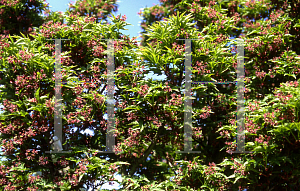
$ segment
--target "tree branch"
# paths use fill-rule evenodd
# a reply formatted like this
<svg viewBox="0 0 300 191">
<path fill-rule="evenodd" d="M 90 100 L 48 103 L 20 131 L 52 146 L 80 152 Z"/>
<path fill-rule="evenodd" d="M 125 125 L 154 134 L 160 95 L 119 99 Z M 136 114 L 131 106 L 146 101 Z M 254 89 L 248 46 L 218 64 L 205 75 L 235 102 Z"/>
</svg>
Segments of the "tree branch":
<svg viewBox="0 0 300 191">
<path fill-rule="evenodd" d="M 150 152 L 151 152 L 156 144 L 159 137 L 159 135 L 162 129 L 162 127 L 163 127 L 165 126 L 161 126 L 161 128 L 160 126 L 156 134 L 154 139 L 151 144 L 145 152 L 143 156 L 144 157 L 139 158 L 135 164 L 134 163 L 129 173 L 129 176 L 132 176 L 136 170 L 138 166 L 142 161 L 146 160 L 147 156 L 149 156 Z"/>
<path fill-rule="evenodd" d="M 179 84 L 179 89 L 178 89 L 180 92 L 180 88 L 182 85 L 181 86 L 182 81 L 183 71 L 184 69 L 181 69 L 180 71 Z M 180 67 L 182 68 L 182 66 Z"/>
<path fill-rule="evenodd" d="M 102 94 L 107 85 L 106 83 L 105 85 L 101 91 L 100 94 Z"/>
</svg>

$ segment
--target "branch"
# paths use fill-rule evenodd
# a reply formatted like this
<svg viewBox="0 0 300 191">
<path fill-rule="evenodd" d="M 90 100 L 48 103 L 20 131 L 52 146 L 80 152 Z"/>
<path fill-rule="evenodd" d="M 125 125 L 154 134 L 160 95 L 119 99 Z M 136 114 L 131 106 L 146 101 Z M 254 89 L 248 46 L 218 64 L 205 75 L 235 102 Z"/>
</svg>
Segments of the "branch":
<svg viewBox="0 0 300 191">
<path fill-rule="evenodd" d="M 100 94 L 102 94 L 107 85 L 106 83 L 105 85 L 101 91 Z"/>
<path fill-rule="evenodd" d="M 162 127 L 163 127 L 165 126 L 161 126 L 161 128 L 160 126 L 156 134 L 154 139 L 151 144 L 145 152 L 143 156 L 144 157 L 139 158 L 137 162 L 134 164 L 133 165 L 129 173 L 129 176 L 132 176 L 136 170 L 138 166 L 142 161 L 146 160 L 147 156 L 149 156 L 150 153 L 153 149 L 156 144 L 159 137 L 159 135 L 162 129 Z"/>
<path fill-rule="evenodd" d="M 181 82 L 182 84 L 182 79 L 183 71 L 184 69 L 181 69 L 180 71 L 179 84 L 179 90 L 180 92 L 180 87 L 182 86 Z M 182 66 L 180 67 L 182 68 Z"/>
</svg>

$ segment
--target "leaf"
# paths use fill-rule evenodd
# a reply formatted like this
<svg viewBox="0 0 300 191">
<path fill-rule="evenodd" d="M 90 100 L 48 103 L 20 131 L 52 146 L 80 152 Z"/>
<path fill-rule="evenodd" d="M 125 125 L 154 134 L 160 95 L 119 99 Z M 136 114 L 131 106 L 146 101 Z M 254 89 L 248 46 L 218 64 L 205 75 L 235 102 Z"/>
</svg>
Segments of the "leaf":
<svg viewBox="0 0 300 191">
<path fill-rule="evenodd" d="M 284 76 L 286 76 L 286 75 L 294 77 L 296 79 L 297 79 L 295 75 L 296 74 L 289 74 L 285 73 Z"/>
<path fill-rule="evenodd" d="M 40 103 L 40 98 L 39 94 L 40 88 L 38 88 L 34 95 L 35 95 L 35 97 L 38 103 L 39 101 Z"/>
<path fill-rule="evenodd" d="M 82 178 L 84 175 L 85 174 L 81 174 L 79 178 L 78 182 L 80 182 Z"/>
<path fill-rule="evenodd" d="M 142 132 L 144 129 L 143 121 L 140 120 L 139 123 L 140 128 L 140 132 Z"/>
<path fill-rule="evenodd" d="M 117 161 L 116 163 L 115 161 L 115 164 L 120 165 L 130 165 L 130 163 L 121 161 Z"/>
<path fill-rule="evenodd" d="M 257 146 L 259 147 L 255 147 L 253 151 L 262 152 L 264 151 L 264 148 L 261 146 Z"/>
<path fill-rule="evenodd" d="M 90 32 L 88 31 L 92 32 L 94 30 L 90 29 L 84 29 L 81 31 L 83 31 Z"/>
<path fill-rule="evenodd" d="M 127 125 L 136 125 L 140 124 L 136 121 L 132 122 Z"/>
<path fill-rule="evenodd" d="M 236 178 L 233 184 L 235 184 L 241 177 L 240 176 Z"/>
<path fill-rule="evenodd" d="M 105 60 L 106 59 L 102 59 L 96 58 L 91 62 L 88 63 L 92 64 L 96 62 L 104 62 Z"/>
<path fill-rule="evenodd" d="M 248 162 L 250 163 L 254 163 L 254 167 L 255 169 L 257 165 L 257 161 L 256 161 L 253 159 Z"/>
<path fill-rule="evenodd" d="M 78 120 L 79 118 L 82 122 L 83 121 L 85 120 L 83 116 L 78 116 Z"/>
<path fill-rule="evenodd" d="M 228 177 L 226 178 L 235 178 L 236 174 L 233 174 Z"/>
<path fill-rule="evenodd" d="M 225 166 L 228 165 L 226 166 L 231 165 L 234 163 L 232 162 L 227 159 L 224 160 L 224 161 L 220 163 L 221 166 Z"/>
<path fill-rule="evenodd" d="M 127 108 L 123 109 L 123 111 L 132 110 L 139 110 L 139 107 L 137 106 L 128 106 L 130 107 L 125 107 Z M 127 111 L 127 113 L 128 113 L 128 112 Z"/>
<path fill-rule="evenodd" d="M 253 31 L 245 35 L 245 36 L 249 36 L 255 33 L 258 34 L 260 32 L 256 30 L 253 30 Z"/>
<path fill-rule="evenodd" d="M 44 99 L 49 97 L 49 93 L 48 95 L 40 97 L 41 100 L 45 100 Z"/>
</svg>

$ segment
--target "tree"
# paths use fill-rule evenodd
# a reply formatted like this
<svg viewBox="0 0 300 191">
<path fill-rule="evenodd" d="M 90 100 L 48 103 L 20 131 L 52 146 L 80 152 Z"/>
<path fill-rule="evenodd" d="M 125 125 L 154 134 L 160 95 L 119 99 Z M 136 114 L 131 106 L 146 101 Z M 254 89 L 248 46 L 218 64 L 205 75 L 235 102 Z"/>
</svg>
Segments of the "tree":
<svg viewBox="0 0 300 191">
<path fill-rule="evenodd" d="M 295 130 L 299 127 L 299 87 L 294 79 L 299 79 L 298 55 L 291 49 L 292 41 L 298 41 L 297 36 L 287 36 L 289 27 L 296 31 L 298 26 L 296 20 L 289 20 L 291 16 L 278 11 L 270 11 L 270 21 L 256 21 L 262 26 L 276 26 L 263 28 L 262 34 L 247 26 L 243 32 L 241 25 L 250 18 L 251 14 L 265 13 L 266 9 L 258 2 L 249 8 L 247 2 L 239 2 L 242 6 L 237 9 L 234 3 L 218 2 L 198 2 L 180 1 L 175 7 L 176 15 L 171 15 L 162 22 L 158 22 L 150 26 L 146 33 L 152 42 L 139 48 L 133 41 L 117 31 L 126 26 L 125 18 L 113 18 L 111 24 L 95 23 L 96 18 L 85 18 L 81 16 L 63 15 L 70 27 L 50 22 L 36 29 L 32 35 L 35 40 L 28 41 L 24 38 L 15 43 L 6 38 L 1 40 L 10 46 L 2 46 L 1 81 L 6 86 L 1 93 L 1 100 L 7 110 L 1 116 L 1 135 L 2 143 L 9 160 L 3 162 L 2 173 L 3 188 L 14 187 L 18 189 L 37 186 L 41 189 L 52 188 L 70 190 L 77 190 L 86 184 L 95 189 L 91 184 L 97 179 L 110 181 L 114 172 L 120 172 L 124 178 L 121 183 L 125 190 L 167 189 L 172 190 L 222 189 L 233 190 L 247 187 L 252 190 L 297 189 L 299 176 L 296 150 L 298 146 L 299 133 Z M 72 84 L 62 85 L 62 98 L 68 102 L 63 108 L 63 131 L 66 136 L 64 143 L 71 145 L 72 154 L 56 154 L 57 161 L 50 161 L 51 155 L 46 153 L 50 148 L 49 140 L 53 137 L 53 112 L 54 84 L 53 69 L 54 57 L 53 46 L 46 42 L 47 38 L 61 38 L 72 39 L 62 47 L 62 66 L 63 80 L 74 81 L 82 74 L 80 79 L 86 81 L 103 80 L 107 77 L 105 44 L 98 39 L 125 39 L 115 45 L 115 82 L 117 89 L 115 94 L 116 104 L 116 147 L 115 154 L 95 153 L 105 148 L 106 127 L 103 112 L 107 109 L 104 103 L 107 98 L 92 85 L 86 83 L 87 93 L 83 93 L 82 87 Z M 183 148 L 184 139 L 183 128 L 185 99 L 181 91 L 184 87 L 184 43 L 175 39 L 179 38 L 202 39 L 193 44 L 192 55 L 193 81 L 234 81 L 235 77 L 237 55 L 228 47 L 229 37 L 235 34 L 244 39 L 245 43 L 246 103 L 246 148 L 254 153 L 230 154 L 234 149 L 236 100 L 236 91 L 234 86 L 223 87 L 215 84 L 193 86 L 193 92 L 196 92 L 197 100 L 193 100 L 193 150 L 201 150 L 201 154 L 175 153 Z M 164 81 L 142 80 L 147 71 L 142 70 L 147 66 L 157 74 L 163 69 L 168 78 Z M 80 131 L 89 128 L 94 129 L 95 135 L 90 138 L 80 135 Z M 269 63 L 274 68 L 267 74 L 255 70 L 265 69 Z M 68 126 L 74 124 L 78 127 L 78 132 L 70 132 Z M 37 171 L 42 171 L 41 177 L 35 178 L 28 176 Z M 205 21 L 202 28 L 195 27 L 195 20 Z M 281 170 L 280 166 L 286 166 L 282 170 L 283 177 L 276 175 L 276 171 Z M 275 85 L 264 90 L 269 79 Z M 22 51 L 28 52 L 32 48 L 32 56 L 26 57 Z M 62 174 L 66 165 L 72 166 L 66 174 Z M 27 66 L 20 66 L 16 58 L 20 58 Z M 27 109 L 36 111 L 32 116 L 28 116 Z M 179 6 L 191 7 L 182 12 Z M 264 32 L 275 36 L 264 36 Z M 251 39 L 251 34 L 259 37 Z M 36 153 L 38 145 L 42 148 Z M 87 165 L 76 164 L 81 161 Z M 36 89 L 30 88 L 31 82 Z M 9 83 L 14 79 L 18 80 L 14 83 Z M 287 81 L 290 85 L 282 86 Z M 38 141 L 32 141 L 33 136 Z M 137 53 L 132 50 L 138 48 Z M 49 119 L 50 125 L 46 126 Z"/>
<path fill-rule="evenodd" d="M 15 35 L 22 36 L 21 33 L 33 40 L 29 34 L 33 32 L 33 28 L 41 26 L 51 21 L 55 23 L 59 22 L 63 23 L 63 16 L 62 12 L 56 12 L 50 11 L 49 7 L 49 3 L 45 3 L 45 1 L 31 0 L 25 0 L 10 2 L 12 1 L 3 0 L 0 4 L 0 13 L 1 17 L 0 22 L 1 23 L 0 34 L 5 35 Z M 115 0 L 105 0 L 103 1 L 77 1 L 74 6 L 71 2 L 67 11 L 66 9 L 66 14 L 70 15 L 71 14 L 83 16 L 86 15 L 93 16 L 97 18 L 96 22 L 100 22 L 99 18 L 104 21 L 107 21 L 107 16 L 113 12 L 117 12 L 118 8 Z M 46 16 L 41 15 L 42 12 L 46 14 Z"/>
<path fill-rule="evenodd" d="M 73 15 L 80 16 L 87 16 L 92 17 L 92 16 L 96 18 L 96 23 L 98 23 L 102 21 L 108 21 L 108 16 L 112 16 L 112 13 L 117 11 L 118 9 L 118 5 L 116 4 L 116 0 L 107 0 L 101 1 L 103 0 L 93 1 L 89 0 L 85 0 L 83 1 L 76 1 L 75 6 L 71 3 L 69 4 L 69 8 L 64 12 L 66 13 L 59 12 L 55 12 L 48 10 L 45 11 L 46 15 L 45 19 L 45 23 L 51 21 L 55 23 L 58 22 L 64 23 L 64 13 L 65 14 L 69 16 Z"/>
<path fill-rule="evenodd" d="M 62 86 L 62 96 L 68 103 L 64 110 L 63 131 L 66 135 L 65 141 L 71 144 L 72 154 L 56 154 L 56 159 L 51 161 L 51 155 L 44 152 L 51 150 L 50 140 L 53 136 L 54 85 L 55 79 L 53 74 L 55 58 L 53 48 L 46 39 L 67 38 L 71 39 L 70 43 L 63 44 L 62 53 L 63 80 L 72 81 L 78 78 L 76 74 L 86 75 L 82 80 L 89 81 L 91 76 L 96 80 L 105 80 L 105 56 L 101 47 L 106 47 L 99 39 L 105 38 L 125 39 L 117 48 L 129 46 L 137 46 L 127 37 L 122 35 L 117 31 L 127 25 L 122 18 L 112 18 L 112 24 L 105 24 L 95 23 L 95 18 L 82 18 L 74 19 L 66 16 L 68 26 L 74 25 L 74 28 L 51 22 L 39 28 L 31 35 L 35 39 L 31 41 L 27 38 L 16 37 L 18 42 L 2 37 L 2 43 L 10 45 L 2 47 L 1 72 L 1 83 L 5 85 L 1 93 L 1 100 L 4 104 L 5 110 L 1 117 L 1 133 L 2 145 L 8 160 L 2 163 L 3 188 L 21 189 L 28 188 L 77 189 L 82 188 L 83 184 L 88 184 L 102 177 L 105 180 L 113 176 L 109 173 L 114 171 L 113 166 L 120 163 L 117 161 L 108 163 L 105 159 L 106 155 L 91 156 L 95 148 L 99 150 L 105 148 L 105 122 L 102 111 L 105 111 L 104 96 L 99 91 L 99 85 L 86 85 L 90 90 L 89 94 L 83 95 L 81 85 L 68 84 Z M 95 127 L 95 134 L 99 135 L 93 139 L 93 143 L 87 143 L 78 138 L 80 130 Z M 68 174 L 59 174 L 67 165 L 71 166 Z M 84 161 L 81 156 L 87 149 L 92 149 Z M 78 132 L 69 131 L 72 124 L 78 126 Z M 41 176 L 36 178 L 31 175 L 36 172 L 42 172 Z M 60 29 L 49 35 L 48 30 Z M 84 33 L 90 35 L 89 39 L 84 40 Z M 125 62 L 116 61 L 117 67 Z M 121 53 L 117 52 L 114 54 L 119 58 Z M 82 54 L 74 56 L 69 52 L 76 53 Z M 105 36 L 99 33 L 99 27 Z M 6 145 L 13 140 L 13 145 Z M 81 106 L 83 100 L 87 105 Z M 34 111 L 33 115 L 29 115 L 30 111 Z M 82 164 L 90 162 L 86 167 Z M 88 105 L 95 110 L 89 110 Z M 12 79 L 17 79 L 13 84 Z M 97 128 L 97 124 L 102 125 Z M 83 126 L 80 121 L 84 122 Z M 17 110 L 9 110 L 15 108 Z"/>
<path fill-rule="evenodd" d="M 56 24 L 65 29 L 67 25 L 61 25 L 59 13 L 50 13 L 46 20 L 50 21 L 42 25 L 36 30 L 25 38 L 20 38 L 17 33 L 9 33 L 16 35 L 18 38 L 12 38 L 9 36 L 2 36 L 1 74 L 1 81 L 5 86 L 2 92 L 4 95 L 1 100 L 5 99 L 4 104 L 6 108 L 6 113 L 2 119 L 9 119 L 10 124 L 1 125 L 2 138 L 4 138 L 4 147 L 8 156 L 8 160 L 4 162 L 1 170 L 5 179 L 2 180 L 3 187 L 10 188 L 20 189 L 30 185 L 43 185 L 41 188 L 53 187 L 53 183 L 58 181 L 54 177 L 58 178 L 62 168 L 67 165 L 63 163 L 50 161 L 51 155 L 45 153 L 45 151 L 50 150 L 50 146 L 49 141 L 52 135 L 53 130 L 53 124 L 51 120 L 53 113 L 53 86 L 50 85 L 54 79 L 51 73 L 54 69 L 49 60 L 53 60 L 52 43 L 45 40 L 52 37 L 53 33 L 44 29 L 49 28 L 54 31 Z M 73 49 L 71 53 L 75 53 L 72 58 L 78 66 L 80 61 L 84 58 L 77 55 L 82 48 L 79 41 L 74 47 L 74 41 L 69 45 L 72 47 L 65 47 L 65 49 Z M 112 31 L 122 29 L 126 24 L 122 18 L 117 17 L 112 20 L 117 24 L 109 26 L 104 25 L 103 30 L 110 30 Z M 17 112 L 15 119 L 7 116 L 7 112 L 11 112 L 8 108 L 17 100 L 19 96 L 24 98 L 18 100 L 16 105 L 21 113 Z M 28 170 L 26 173 L 21 170 L 20 174 L 16 176 L 19 172 L 15 170 L 12 164 L 16 164 L 16 158 L 21 160 L 21 165 Z M 15 144 L 18 149 L 9 148 L 5 147 L 5 142 L 12 138 L 19 139 Z M 76 178 L 71 178 L 73 182 L 72 189 L 82 187 L 83 182 L 88 182 L 88 178 L 82 179 L 79 186 L 76 182 Z M 40 179 L 38 184 L 34 184 L 35 177 L 30 176 L 37 172 L 42 172 L 43 179 Z M 14 172 L 13 179 L 6 179 L 9 174 L 6 173 L 6 167 L 11 168 Z M 120 37 L 120 33 L 115 31 L 114 36 L 107 36 L 107 38 L 128 38 L 124 36 Z M 73 18 L 68 18 L 68 24 L 72 25 L 72 19 L 77 17 L 71 13 L 67 13 Z M 21 146 L 19 141 L 24 141 L 29 136 L 30 142 Z M 18 130 L 10 131 L 11 124 L 19 126 Z M 69 29 L 69 32 L 74 33 L 74 30 L 82 30 L 82 24 L 78 24 L 81 28 Z M 87 18 L 79 22 L 92 22 L 96 20 Z M 31 46 L 36 48 L 32 51 L 38 54 L 28 54 Z M 23 78 L 30 81 L 27 85 L 23 84 Z M 37 148 L 41 149 L 39 155 L 35 154 Z M 98 55 L 102 50 L 95 50 L 94 53 Z M 12 84 L 12 80 L 7 81 L 9 78 L 18 80 Z M 34 107 L 27 107 L 32 100 Z M 71 167 L 75 165 L 74 161 L 69 161 Z M 44 168 L 49 168 L 49 171 L 38 171 Z M 20 123 L 21 118 L 25 118 L 25 123 Z M 61 187 L 70 187 L 70 182 Z M 100 47 L 89 44 L 90 47 L 95 48 Z M 10 152 L 10 149 L 14 151 L 18 150 L 20 153 Z M 30 164 L 28 160 L 34 160 L 39 159 Z M 52 128 L 46 127 L 49 121 Z M 51 110 L 47 113 L 44 108 L 48 108 Z M 29 115 L 29 111 L 34 111 L 33 115 Z M 55 165 L 59 165 L 59 169 L 54 169 Z M 95 97 L 99 102 L 101 105 L 101 99 Z M 35 137 L 39 141 L 37 142 L 33 141 Z M 68 57 L 66 62 L 72 61 Z M 45 97 L 49 98 L 45 104 Z M 72 169 L 72 173 L 79 173 Z M 42 117 L 46 112 L 47 114 L 45 118 Z M 30 69 L 30 75 L 28 76 L 28 69 Z M 29 98 L 37 96 L 34 100 Z M 18 39 L 20 40 L 18 43 L 14 44 Z M 22 135 L 18 135 L 18 132 L 22 132 Z M 26 47 L 24 51 L 22 44 Z M 40 110 L 42 104 L 44 109 Z M 33 151 L 32 155 L 27 153 Z M 110 10 L 111 5 L 106 9 Z M 33 85 L 37 90 L 32 89 Z M 38 67 L 38 63 L 43 65 Z M 99 162 L 99 160 L 94 160 L 94 162 Z M 17 179 L 22 181 L 12 181 Z M 40 58 L 41 54 L 45 57 Z M 49 183 L 46 187 L 45 182 Z M 34 133 L 31 131 L 39 131 Z M 103 172 L 105 176 L 109 176 Z M 39 100 L 39 97 L 44 98 Z M 70 40 L 77 40 L 75 38 Z M 10 51 L 12 47 L 14 50 Z M 78 50 L 76 53 L 74 49 Z M 29 134 L 26 130 L 29 130 Z M 53 22 L 53 20 L 58 22 Z M 25 134 L 25 139 L 23 139 Z"/>
<path fill-rule="evenodd" d="M 27 35 L 33 31 L 33 27 L 38 27 L 42 25 L 46 20 L 39 14 L 45 10 L 49 11 L 49 6 L 43 1 L 33 0 L 27 1 L 29 0 L 11 1 L 3 0 L 0 4 L 0 24 L 1 22 L 0 34 L 5 35 L 17 35 L 21 36 L 21 33 Z"/>
<path fill-rule="evenodd" d="M 107 16 L 110 15 L 110 17 L 112 12 L 116 12 L 118 9 L 118 5 L 116 4 L 116 0 L 108 0 L 104 1 L 100 0 L 96 1 L 86 0 L 88 1 L 76 1 L 75 5 L 70 5 L 68 12 L 75 14 L 80 13 L 80 16 L 84 16 L 87 15 L 91 17 L 92 16 L 97 18 L 96 21 L 97 23 L 101 21 L 99 20 L 107 20 Z"/>
<path fill-rule="evenodd" d="M 196 35 L 192 36 L 192 32 L 183 27 L 181 34 L 177 26 L 171 25 L 165 19 L 173 15 L 177 15 L 181 13 L 193 15 L 191 23 L 195 23 L 196 29 L 208 39 L 213 39 L 219 44 L 223 41 L 228 42 L 229 37 L 239 37 L 244 39 L 246 43 L 245 48 L 246 94 L 246 105 L 250 106 L 253 100 L 262 100 L 269 95 L 273 95 L 276 87 L 283 83 L 299 79 L 299 69 L 298 62 L 299 48 L 294 44 L 299 42 L 299 27 L 299 18 L 295 13 L 299 12 L 299 2 L 260 2 L 234 1 L 229 3 L 222 1 L 162 1 L 161 5 L 157 5 L 146 9 L 140 14 L 144 17 L 144 46 L 149 39 L 150 45 L 157 49 L 158 55 L 163 55 L 167 51 L 167 47 L 171 47 L 175 36 L 179 33 L 178 38 L 185 38 L 198 39 Z M 204 137 L 200 142 L 205 145 L 202 150 L 206 154 L 198 157 L 204 161 L 201 166 L 196 165 L 195 169 L 200 169 L 184 175 L 181 186 L 189 186 L 197 188 L 205 185 L 204 181 L 208 179 L 207 186 L 212 187 L 214 183 L 225 180 L 212 172 L 213 177 L 207 178 L 203 171 L 215 168 L 210 166 L 211 162 L 222 165 L 234 166 L 234 164 L 226 161 L 231 159 L 231 155 L 222 153 L 217 145 L 221 147 L 226 143 L 233 146 L 232 141 L 216 140 L 218 131 L 222 136 L 217 138 L 226 138 L 230 140 L 235 136 L 234 119 L 228 118 L 236 108 L 231 108 L 233 92 L 221 90 L 221 88 L 217 87 L 224 94 L 216 95 L 205 103 L 211 104 L 213 113 L 207 120 L 197 124 L 207 124 L 206 128 L 202 128 Z M 286 179 L 277 182 L 278 177 L 273 169 L 280 168 L 276 160 L 268 162 L 275 165 L 270 170 L 265 160 L 267 154 L 258 153 L 259 149 L 255 153 L 254 161 L 265 162 L 265 163 L 256 164 L 254 168 L 245 162 L 249 155 L 241 154 L 244 158 L 242 164 L 251 172 L 251 176 L 243 176 L 245 171 L 240 171 L 241 176 L 235 175 L 235 181 L 244 177 L 245 182 L 237 181 L 237 185 L 229 182 L 228 186 L 232 185 L 244 187 L 250 182 L 253 190 L 261 189 L 262 190 L 278 188 L 283 190 Z M 236 65 L 234 58 L 230 70 L 216 70 L 212 63 L 221 60 L 226 63 L 224 59 L 218 57 L 213 48 L 203 49 L 208 44 L 195 42 L 192 47 L 209 58 L 197 57 L 197 51 L 193 56 L 196 68 L 201 71 L 203 67 L 202 76 L 195 76 L 193 81 L 211 81 L 211 79 L 218 81 L 224 81 Z M 266 130 L 266 127 L 252 132 L 247 128 L 246 142 L 255 142 L 255 136 L 273 136 L 272 141 L 277 144 L 277 134 Z M 169 66 L 166 61 L 165 72 L 169 81 L 175 78 L 176 86 L 182 86 L 182 77 L 180 72 L 174 77 L 174 69 Z M 299 186 L 298 177 L 290 174 L 290 187 Z M 261 121 L 265 120 L 267 125 L 268 117 L 255 121 L 259 124 L 255 128 L 261 128 Z M 258 179 L 259 175 L 257 167 L 268 179 Z M 283 121 L 282 114 L 278 110 L 277 117 L 278 123 Z M 297 113 L 293 113 L 296 118 L 288 122 L 297 126 Z M 227 167 L 225 174 L 230 178 L 232 173 Z M 200 164 L 199 159 L 195 160 L 195 155 L 188 159 Z M 294 170 L 299 169 L 295 160 L 292 165 Z M 238 160 L 238 154 L 234 154 L 232 160 Z M 209 73 L 211 78 L 205 78 L 204 73 Z M 255 129 L 253 125 L 245 122 L 245 126 L 249 126 Z M 177 68 L 181 67 L 183 62 L 178 62 Z M 226 187 L 222 181 L 218 187 Z M 272 122 L 271 128 L 278 128 Z M 182 172 L 186 172 L 188 168 L 182 168 Z M 194 104 L 195 108 L 201 108 L 201 106 Z M 262 20 L 268 16 L 271 20 Z M 281 149 L 275 146 L 273 151 Z M 298 140 L 296 135 L 292 140 Z M 283 165 L 290 166 L 285 161 Z M 197 143 L 198 138 L 192 139 Z M 254 147 L 248 146 L 249 151 Z M 217 104 L 223 101 L 222 106 Z M 183 177 L 179 176 L 178 182 Z M 267 75 L 264 71 L 270 71 Z M 286 133 L 292 130 L 286 129 Z M 209 93 L 214 90 L 208 89 Z M 210 142 L 215 145 L 206 144 Z M 284 158 L 282 155 L 277 158 Z M 215 71 L 212 75 L 210 71 Z M 272 105 L 272 101 L 267 104 Z M 198 60 L 201 64 L 197 65 Z M 202 95 L 198 96 L 201 100 Z M 272 186 L 268 183 L 273 182 Z M 161 21 L 163 17 L 165 22 Z M 284 5 L 282 9 L 280 5 Z"/>
</svg>

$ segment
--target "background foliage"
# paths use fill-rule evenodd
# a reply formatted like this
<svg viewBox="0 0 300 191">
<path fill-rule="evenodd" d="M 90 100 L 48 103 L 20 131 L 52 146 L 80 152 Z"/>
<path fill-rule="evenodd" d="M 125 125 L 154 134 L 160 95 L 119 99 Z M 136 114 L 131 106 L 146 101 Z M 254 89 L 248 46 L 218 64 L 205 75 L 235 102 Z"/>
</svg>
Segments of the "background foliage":
<svg viewBox="0 0 300 191">
<path fill-rule="evenodd" d="M 296 1 L 187 1 L 161 1 L 161 5 L 145 9 L 141 15 L 145 18 L 143 47 L 138 47 L 135 41 L 121 34 L 118 30 L 126 27 L 125 16 L 110 17 L 110 23 L 104 19 L 115 7 L 113 2 L 98 5 L 103 11 L 89 9 L 90 2 L 77 1 L 74 12 L 70 11 L 65 14 L 53 13 L 44 19 L 45 23 L 36 27 L 25 36 L 13 31 L 14 37 L 1 35 L 0 54 L 1 63 L 0 74 L 2 87 L 1 98 L 5 110 L 1 117 L 1 144 L 8 160 L 1 162 L 1 187 L 5 190 L 39 189 L 44 190 L 77 190 L 85 185 L 94 190 L 106 180 L 112 181 L 114 172 L 121 172 L 123 179 L 122 184 L 124 190 L 236 190 L 246 188 L 250 190 L 299 190 L 299 166 L 297 150 L 299 149 L 299 46 L 299 11 L 300 3 Z M 50 141 L 53 135 L 54 87 L 55 83 L 54 67 L 55 59 L 54 44 L 49 39 L 63 38 L 72 40 L 62 42 L 62 63 L 63 81 L 83 80 L 88 81 L 105 81 L 107 76 L 106 65 L 106 43 L 100 39 L 124 39 L 115 44 L 115 83 L 118 88 L 115 93 L 116 105 L 116 154 L 104 154 L 97 151 L 105 149 L 106 121 L 103 114 L 106 110 L 106 97 L 100 84 L 86 84 L 83 86 L 72 84 L 62 84 L 62 97 L 67 103 L 63 108 L 64 150 L 72 150 L 72 154 L 57 154 L 53 157 L 45 152 L 51 150 Z M 194 84 L 192 90 L 196 99 L 193 99 L 193 150 L 201 151 L 201 154 L 174 153 L 183 149 L 184 79 L 184 43 L 175 39 L 201 39 L 193 42 L 192 57 L 193 81 L 236 81 L 236 44 L 231 37 L 241 37 L 245 42 L 245 113 L 246 149 L 254 153 L 232 153 L 235 149 L 236 126 L 235 122 L 236 100 L 236 85 Z M 159 74 L 163 70 L 168 78 L 163 81 L 143 80 L 144 75 L 150 72 L 143 69 L 148 65 L 154 73 Z M 91 137 L 81 134 L 80 130 L 91 129 L 96 133 Z M 70 131 L 70 124 L 78 127 L 76 132 Z M 91 15 L 97 13 L 103 22 Z M 92 185 L 98 179 L 98 185 Z M 41 172 L 37 177 L 32 175 Z M 62 23 L 64 17 L 67 23 Z M 89 91 L 83 92 L 83 87 Z"/>
</svg>

